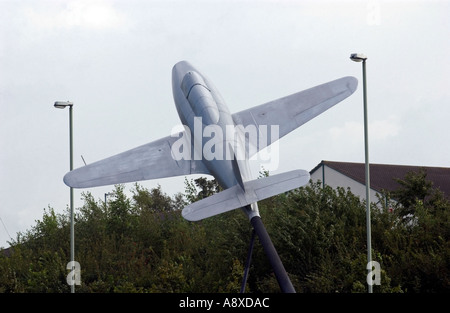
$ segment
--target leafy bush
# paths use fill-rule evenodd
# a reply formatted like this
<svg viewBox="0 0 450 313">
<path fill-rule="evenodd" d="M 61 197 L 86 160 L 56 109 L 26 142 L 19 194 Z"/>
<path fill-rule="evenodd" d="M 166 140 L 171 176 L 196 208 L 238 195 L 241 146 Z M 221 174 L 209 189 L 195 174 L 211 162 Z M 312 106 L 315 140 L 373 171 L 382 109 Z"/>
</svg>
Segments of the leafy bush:
<svg viewBox="0 0 450 313">
<path fill-rule="evenodd" d="M 239 292 L 252 228 L 245 215 L 239 209 L 198 222 L 188 222 L 182 218 L 180 209 L 190 202 L 199 200 L 221 190 L 216 182 L 202 178 L 194 181 L 186 181 L 185 193 L 170 197 L 159 188 L 148 190 L 136 184 L 129 198 L 121 185 L 116 186 L 107 203 L 95 200 L 90 193 L 83 194 L 84 205 L 75 211 L 76 260 L 81 264 L 81 286 L 77 286 L 77 291 L 84 292 Z M 341 188 L 335 190 L 317 183 L 311 183 L 305 187 L 259 202 L 261 216 L 297 292 L 365 292 L 367 276 L 365 203 L 348 190 Z M 450 292 L 450 286 L 450 206 L 448 201 L 427 182 L 423 173 L 406 177 L 403 186 L 395 195 L 397 202 L 388 201 L 381 209 L 372 204 L 372 258 L 381 264 L 381 285 L 374 287 L 374 292 Z M 69 214 L 58 214 L 48 207 L 32 229 L 18 234 L 7 254 L 0 251 L 0 292 L 69 292 L 70 288 L 66 282 L 66 265 L 69 260 Z M 279 292 L 278 285 L 262 248 L 256 239 L 246 292 Z M 416 197 L 410 189 L 426 191 Z"/>
</svg>

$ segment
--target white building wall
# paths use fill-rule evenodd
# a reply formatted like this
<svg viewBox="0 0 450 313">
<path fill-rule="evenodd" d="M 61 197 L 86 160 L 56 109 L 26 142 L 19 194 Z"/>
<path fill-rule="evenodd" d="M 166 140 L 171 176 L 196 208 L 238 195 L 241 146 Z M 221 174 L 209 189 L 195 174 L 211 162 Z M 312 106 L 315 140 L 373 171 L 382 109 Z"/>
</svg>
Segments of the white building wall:
<svg viewBox="0 0 450 313">
<path fill-rule="evenodd" d="M 356 181 L 325 165 L 323 165 L 311 174 L 311 180 L 314 182 L 320 181 L 333 188 L 341 187 L 346 188 L 350 188 L 352 193 L 364 200 L 366 199 L 366 189 L 365 184 L 362 184 Z M 376 203 L 380 202 L 377 196 L 377 191 L 370 189 L 370 201 Z M 323 170 L 325 171 L 325 175 L 323 174 Z"/>
</svg>

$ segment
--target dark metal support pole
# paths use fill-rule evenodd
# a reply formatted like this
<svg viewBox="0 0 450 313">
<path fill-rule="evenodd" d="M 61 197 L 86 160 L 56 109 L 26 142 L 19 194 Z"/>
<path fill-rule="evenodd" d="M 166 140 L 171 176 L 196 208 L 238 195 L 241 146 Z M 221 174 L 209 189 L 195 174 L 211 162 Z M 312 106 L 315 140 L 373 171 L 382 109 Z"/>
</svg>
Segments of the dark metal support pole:
<svg viewBox="0 0 450 313">
<path fill-rule="evenodd" d="M 260 217 L 255 215 L 250 221 L 259 239 L 269 261 L 272 267 L 282 292 L 285 293 L 294 293 L 296 292 L 291 282 L 275 248 L 268 234 Z"/>
<path fill-rule="evenodd" d="M 247 282 L 248 274 L 251 262 L 253 248 L 254 244 L 255 234 L 255 230 L 253 229 L 248 253 L 247 258 L 245 265 L 243 280 L 242 281 L 240 293 L 244 293 L 245 291 L 245 286 Z"/>
</svg>

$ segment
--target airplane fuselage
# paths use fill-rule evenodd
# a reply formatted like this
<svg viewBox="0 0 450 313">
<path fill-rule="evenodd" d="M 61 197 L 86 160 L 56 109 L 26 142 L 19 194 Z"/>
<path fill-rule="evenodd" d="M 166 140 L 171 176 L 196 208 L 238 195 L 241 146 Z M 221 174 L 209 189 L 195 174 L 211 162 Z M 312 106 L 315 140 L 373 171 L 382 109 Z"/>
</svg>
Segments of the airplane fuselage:
<svg viewBox="0 0 450 313">
<path fill-rule="evenodd" d="M 236 128 L 231 114 L 222 97 L 210 80 L 204 76 L 187 62 L 183 61 L 175 65 L 172 72 L 172 84 L 174 100 L 181 122 L 185 125 L 189 127 L 191 134 L 191 139 L 194 143 L 194 150 L 191 157 L 195 159 L 201 158 L 203 162 L 224 189 L 230 188 L 238 183 L 238 181 L 233 170 L 232 160 L 236 149 L 243 149 L 242 138 Z M 220 147 L 221 151 L 219 155 L 220 159 L 215 158 L 207 154 L 212 151 L 204 146 L 209 142 L 214 141 L 214 137 L 219 134 L 211 134 L 212 126 L 219 128 L 221 143 L 215 142 L 215 148 Z M 246 181 L 251 179 L 248 161 L 243 160 L 239 160 L 239 165 L 242 172 L 242 180 Z"/>
<path fill-rule="evenodd" d="M 212 82 L 186 61 L 181 61 L 174 66 L 172 72 L 172 86 L 174 101 L 182 124 L 189 127 L 194 148 L 191 155 L 192 159 L 201 159 L 205 165 L 224 190 L 236 185 L 241 181 L 248 181 L 252 179 L 249 161 L 247 158 L 236 158 L 237 155 L 245 156 L 245 136 L 234 123 L 232 116 L 223 98 Z M 258 214 L 257 204 L 253 203 L 251 207 L 244 209 L 249 217 Z M 216 140 L 214 145 L 216 149 L 220 148 L 220 153 L 213 155 L 210 149 L 205 147 L 210 142 Z M 233 162 L 239 162 L 239 174 L 233 168 Z M 217 133 L 213 135 L 210 129 L 218 129 Z"/>
</svg>

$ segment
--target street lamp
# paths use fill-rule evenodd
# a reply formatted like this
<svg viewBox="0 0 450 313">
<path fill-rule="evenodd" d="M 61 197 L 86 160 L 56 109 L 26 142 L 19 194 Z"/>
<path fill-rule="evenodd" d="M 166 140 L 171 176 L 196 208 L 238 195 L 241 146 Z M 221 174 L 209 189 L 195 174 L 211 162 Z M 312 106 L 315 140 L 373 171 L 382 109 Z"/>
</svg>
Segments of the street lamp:
<svg viewBox="0 0 450 313">
<path fill-rule="evenodd" d="M 107 197 L 110 196 L 114 195 L 114 193 L 113 192 L 109 192 L 104 194 L 105 201 L 104 202 L 106 207 L 107 203 Z"/>
<path fill-rule="evenodd" d="M 73 169 L 73 142 L 72 111 L 73 103 L 68 101 L 58 101 L 54 103 L 54 107 L 60 109 L 64 109 L 69 106 L 69 130 L 70 152 L 70 171 L 74 170 Z M 72 267 L 72 272 L 74 269 L 75 260 L 74 237 L 74 216 L 73 193 L 73 189 L 74 188 L 70 187 L 70 256 Z M 71 284 L 71 292 L 75 294 L 75 284 Z"/>
<path fill-rule="evenodd" d="M 371 228 L 370 205 L 370 178 L 369 163 L 368 140 L 368 134 L 367 101 L 367 95 L 366 72 L 366 62 L 367 58 L 364 54 L 356 53 L 351 54 L 350 59 L 355 62 L 362 62 L 363 80 L 363 94 L 364 116 L 364 126 L 365 148 L 365 174 L 366 196 L 366 215 L 367 249 L 367 256 L 368 264 L 372 264 L 371 245 Z M 373 289 L 370 283 L 368 286 L 368 292 L 372 293 Z M 370 266 L 369 273 L 371 270 Z"/>
<path fill-rule="evenodd" d="M 363 54 L 357 53 L 353 53 L 352 55 L 351 53 L 350 59 L 356 62 L 365 62 L 367 60 L 367 56 L 366 56 Z"/>
</svg>

